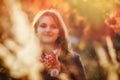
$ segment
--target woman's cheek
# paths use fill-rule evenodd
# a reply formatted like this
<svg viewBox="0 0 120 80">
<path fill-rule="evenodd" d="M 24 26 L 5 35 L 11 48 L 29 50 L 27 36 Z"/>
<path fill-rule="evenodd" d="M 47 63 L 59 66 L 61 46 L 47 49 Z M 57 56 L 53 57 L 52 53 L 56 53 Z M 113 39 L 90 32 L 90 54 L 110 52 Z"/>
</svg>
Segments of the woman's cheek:
<svg viewBox="0 0 120 80">
<path fill-rule="evenodd" d="M 59 35 L 59 30 L 56 30 L 55 33 L 58 37 Z"/>
<path fill-rule="evenodd" d="M 38 26 L 37 31 L 38 33 L 42 31 L 43 30 L 39 27 Z"/>
</svg>

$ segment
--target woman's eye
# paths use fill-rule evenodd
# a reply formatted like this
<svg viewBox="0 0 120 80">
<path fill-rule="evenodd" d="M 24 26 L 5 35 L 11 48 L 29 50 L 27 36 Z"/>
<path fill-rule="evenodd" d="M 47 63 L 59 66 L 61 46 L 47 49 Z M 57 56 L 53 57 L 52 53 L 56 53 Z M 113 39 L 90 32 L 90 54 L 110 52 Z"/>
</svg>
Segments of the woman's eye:
<svg viewBox="0 0 120 80">
<path fill-rule="evenodd" d="M 55 25 L 51 25 L 51 28 L 56 29 L 58 27 Z"/>
</svg>

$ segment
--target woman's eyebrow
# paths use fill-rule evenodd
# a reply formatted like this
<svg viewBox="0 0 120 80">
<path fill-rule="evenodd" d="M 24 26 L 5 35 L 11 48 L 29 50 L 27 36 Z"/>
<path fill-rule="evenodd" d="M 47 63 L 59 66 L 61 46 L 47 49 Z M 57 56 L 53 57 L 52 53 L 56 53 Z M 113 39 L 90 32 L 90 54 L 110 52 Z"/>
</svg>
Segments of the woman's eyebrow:
<svg viewBox="0 0 120 80">
<path fill-rule="evenodd" d="M 47 24 L 45 23 L 39 23 L 45 25 Z"/>
<path fill-rule="evenodd" d="M 39 26 L 43 25 L 44 26 L 48 25 L 45 23 L 40 23 Z"/>
</svg>

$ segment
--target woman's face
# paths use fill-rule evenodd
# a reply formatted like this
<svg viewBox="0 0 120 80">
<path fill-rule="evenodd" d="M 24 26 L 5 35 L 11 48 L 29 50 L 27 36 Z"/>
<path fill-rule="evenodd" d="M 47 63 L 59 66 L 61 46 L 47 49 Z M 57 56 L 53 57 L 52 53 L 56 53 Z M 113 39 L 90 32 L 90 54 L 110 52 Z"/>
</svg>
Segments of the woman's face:
<svg viewBox="0 0 120 80">
<path fill-rule="evenodd" d="M 51 43 L 49 44 L 53 43 L 54 44 L 57 39 L 59 35 L 59 26 L 57 25 L 56 24 L 53 18 L 49 16 L 43 16 L 39 19 L 39 23 L 37 27 L 37 35 L 40 40 L 40 42 L 45 43 Z"/>
</svg>

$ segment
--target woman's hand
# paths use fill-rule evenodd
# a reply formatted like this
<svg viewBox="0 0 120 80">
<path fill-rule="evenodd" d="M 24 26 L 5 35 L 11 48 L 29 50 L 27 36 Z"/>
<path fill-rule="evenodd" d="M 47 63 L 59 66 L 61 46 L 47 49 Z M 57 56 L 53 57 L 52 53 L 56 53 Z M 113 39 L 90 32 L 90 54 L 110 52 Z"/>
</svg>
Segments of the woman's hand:
<svg viewBox="0 0 120 80">
<path fill-rule="evenodd" d="M 96 53 L 98 57 L 100 66 L 105 70 L 107 71 L 107 80 L 119 80 L 119 63 L 118 63 L 116 54 L 115 50 L 113 46 L 113 44 L 110 38 L 111 37 L 106 37 L 106 39 L 108 50 L 109 53 L 107 55 L 107 53 L 104 48 L 100 45 L 96 44 L 95 47 Z M 109 55 L 109 58 L 108 56 Z"/>
</svg>

